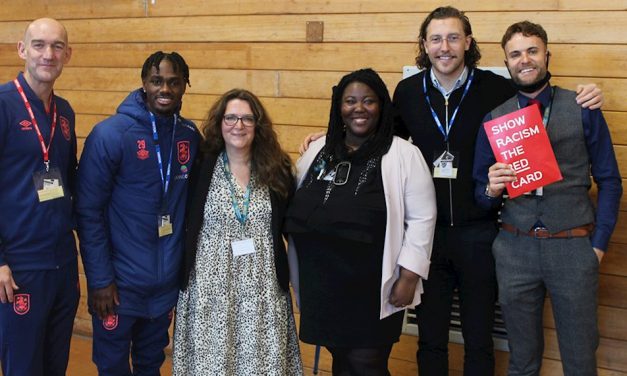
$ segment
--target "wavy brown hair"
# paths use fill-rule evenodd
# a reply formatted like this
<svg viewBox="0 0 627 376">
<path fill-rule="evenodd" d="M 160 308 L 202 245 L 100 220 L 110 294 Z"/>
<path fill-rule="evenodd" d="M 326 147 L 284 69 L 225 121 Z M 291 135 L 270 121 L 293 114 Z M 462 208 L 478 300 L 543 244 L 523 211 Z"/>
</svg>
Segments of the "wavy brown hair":
<svg viewBox="0 0 627 376">
<path fill-rule="evenodd" d="M 288 197 L 294 184 L 293 165 L 289 156 L 282 150 L 272 124 L 270 117 L 258 98 L 252 93 L 244 89 L 232 89 L 224 94 L 211 107 L 201 128 L 204 138 L 202 146 L 205 151 L 216 155 L 225 149 L 225 145 L 222 133 L 222 123 L 227 105 L 231 100 L 237 99 L 245 101 L 249 104 L 256 122 L 254 128 L 255 132 L 251 152 L 251 161 L 252 171 L 259 182 L 267 186 L 281 196 Z"/>
<path fill-rule="evenodd" d="M 424 45 L 427 35 L 427 29 L 432 20 L 437 19 L 458 18 L 462 23 L 465 36 L 471 36 L 471 41 L 469 49 L 464 54 L 464 65 L 475 69 L 481 57 L 481 54 L 476 41 L 472 35 L 472 28 L 469 20 L 465 13 L 451 6 L 446 6 L 437 8 L 428 15 L 423 22 L 420 28 L 420 33 L 418 39 L 418 43 L 419 53 L 415 60 L 417 66 L 422 69 L 429 69 L 432 65 L 426 52 Z"/>
</svg>

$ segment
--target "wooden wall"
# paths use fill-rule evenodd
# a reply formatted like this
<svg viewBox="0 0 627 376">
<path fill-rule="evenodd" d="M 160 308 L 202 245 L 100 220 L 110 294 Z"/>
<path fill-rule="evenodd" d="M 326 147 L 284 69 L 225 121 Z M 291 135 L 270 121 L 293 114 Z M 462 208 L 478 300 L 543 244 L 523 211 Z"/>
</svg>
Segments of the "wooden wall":
<svg viewBox="0 0 627 376">
<path fill-rule="evenodd" d="M 13 78 L 24 64 L 17 56 L 15 46 L 30 19 L 46 16 L 58 18 L 67 26 L 74 55 L 56 84 L 56 92 L 70 101 L 77 114 L 77 129 L 80 145 L 95 123 L 112 114 L 129 91 L 140 86 L 140 67 L 147 56 L 156 50 L 177 51 L 184 56 L 191 68 L 191 85 L 184 98 L 183 115 L 200 123 L 210 105 L 218 95 L 233 87 L 248 88 L 260 96 L 275 120 L 282 145 L 295 156 L 297 146 L 305 134 L 325 128 L 327 122 L 331 87 L 346 72 L 369 65 L 380 72 L 392 91 L 401 77 L 401 66 L 413 64 L 419 25 L 430 10 L 443 4 L 433 0 L 279 0 L 267 1 L 245 0 L 116 0 L 104 1 L 82 0 L 17 0 L 3 2 L 0 12 L 0 78 L 3 82 Z M 467 11 L 483 55 L 482 66 L 501 66 L 504 58 L 498 41 L 509 24 L 526 19 L 542 24 L 548 31 L 552 58 L 550 68 L 556 84 L 571 88 L 577 83 L 595 82 L 603 88 L 606 102 L 604 112 L 609 123 L 623 177 L 627 174 L 627 0 L 598 1 L 576 0 L 552 0 L 529 2 L 502 0 L 467 1 L 455 0 L 451 4 Z M 603 375 L 627 375 L 627 198 L 625 194 L 617 228 L 601 268 L 599 303 L 601 339 L 598 355 L 599 372 Z M 394 374 L 415 374 L 415 338 L 404 337 L 394 351 Z M 553 322 L 547 305 L 546 328 L 545 375 L 561 374 Z M 324 22 L 322 43 L 307 43 L 306 29 L 309 21 Z M 76 322 L 77 331 L 89 333 L 90 323 L 83 299 Z M 461 370 L 461 349 L 451 344 L 451 369 Z M 505 374 L 507 353 L 497 353 L 498 374 Z M 311 365 L 311 349 L 306 346 L 304 358 Z M 323 358 L 323 369 L 329 370 L 328 358 Z"/>
</svg>

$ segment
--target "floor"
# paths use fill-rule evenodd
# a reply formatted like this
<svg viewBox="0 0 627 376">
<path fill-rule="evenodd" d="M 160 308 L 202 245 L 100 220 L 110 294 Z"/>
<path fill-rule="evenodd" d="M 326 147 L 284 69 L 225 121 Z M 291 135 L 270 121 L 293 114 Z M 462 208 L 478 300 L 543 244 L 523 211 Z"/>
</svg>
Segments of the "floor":
<svg viewBox="0 0 627 376">
<path fill-rule="evenodd" d="M 91 360 L 92 346 L 92 342 L 90 337 L 75 335 L 72 340 L 70 355 L 70 359 L 68 367 L 67 376 L 98 376 L 97 370 L 94 364 Z M 168 355 L 164 364 L 161 369 L 162 375 L 171 375 L 171 359 Z"/>
<path fill-rule="evenodd" d="M 91 359 L 91 349 L 92 343 L 90 337 L 75 335 L 72 340 L 70 355 L 70 359 L 68 367 L 67 376 L 97 376 L 97 370 Z M 171 357 L 168 355 L 161 369 L 161 374 L 165 376 L 167 375 L 171 375 Z M 320 376 L 331 376 L 330 372 L 320 370 L 317 375 Z M 313 375 L 312 368 L 306 366 L 305 375 Z"/>
</svg>

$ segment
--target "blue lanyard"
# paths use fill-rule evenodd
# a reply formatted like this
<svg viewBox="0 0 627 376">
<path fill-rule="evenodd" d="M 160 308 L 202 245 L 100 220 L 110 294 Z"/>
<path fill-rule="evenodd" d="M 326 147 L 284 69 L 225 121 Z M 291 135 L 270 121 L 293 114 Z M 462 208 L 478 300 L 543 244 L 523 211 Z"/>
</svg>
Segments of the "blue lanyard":
<svg viewBox="0 0 627 376">
<path fill-rule="evenodd" d="M 248 184 L 244 198 L 243 206 L 243 210 L 240 210 L 237 198 L 235 194 L 235 188 L 233 184 L 232 177 L 228 163 L 228 156 L 225 150 L 222 154 L 223 165 L 223 169 L 225 177 L 229 184 L 232 205 L 234 210 L 235 216 L 239 223 L 244 226 L 248 216 L 249 211 L 249 207 L 251 195 L 251 190 L 250 183 Z"/>
<path fill-rule="evenodd" d="M 551 92 L 551 95 L 549 104 L 545 108 L 543 112 L 543 123 L 545 128 L 548 127 L 548 122 L 550 119 L 552 104 L 554 97 L 554 91 L 552 87 L 550 88 Z M 519 109 L 521 109 L 520 105 L 520 101 L 517 101 L 518 110 Z"/>
<path fill-rule="evenodd" d="M 437 125 L 440 131 L 444 137 L 446 142 L 448 142 L 448 138 L 450 131 L 462 102 L 467 94 L 468 92 L 474 77 L 474 68 L 471 72 L 459 103 L 454 111 L 452 116 L 450 120 L 446 125 L 446 130 L 442 125 L 435 111 L 432 106 L 430 99 L 428 95 L 427 90 L 426 78 L 429 72 L 425 72 L 423 79 L 423 92 L 430 110 L 433 118 Z"/>
<path fill-rule="evenodd" d="M 172 152 L 174 148 L 175 135 L 177 120 L 177 114 L 174 115 L 174 121 L 172 135 L 171 145 L 169 154 L 169 158 L 165 178 L 163 171 L 163 165 L 160 148 L 159 139 L 156 126 L 156 122 L 154 114 L 149 111 L 151 122 L 153 135 L 153 139 L 155 144 L 155 148 L 157 156 L 158 165 L 162 183 L 163 191 L 163 198 L 167 197 L 171 174 Z"/>
</svg>

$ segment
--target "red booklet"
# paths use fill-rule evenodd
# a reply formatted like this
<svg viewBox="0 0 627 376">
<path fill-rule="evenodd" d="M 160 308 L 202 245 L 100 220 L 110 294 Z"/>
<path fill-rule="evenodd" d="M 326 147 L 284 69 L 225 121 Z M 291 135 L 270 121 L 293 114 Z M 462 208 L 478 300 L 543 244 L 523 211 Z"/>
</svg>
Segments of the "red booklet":
<svg viewBox="0 0 627 376">
<path fill-rule="evenodd" d="M 506 184 L 507 192 L 510 198 L 515 198 L 525 193 L 563 179 L 537 106 L 529 106 L 519 110 L 484 123 L 484 127 L 497 162 L 510 164 L 517 174 L 517 181 Z"/>
</svg>

